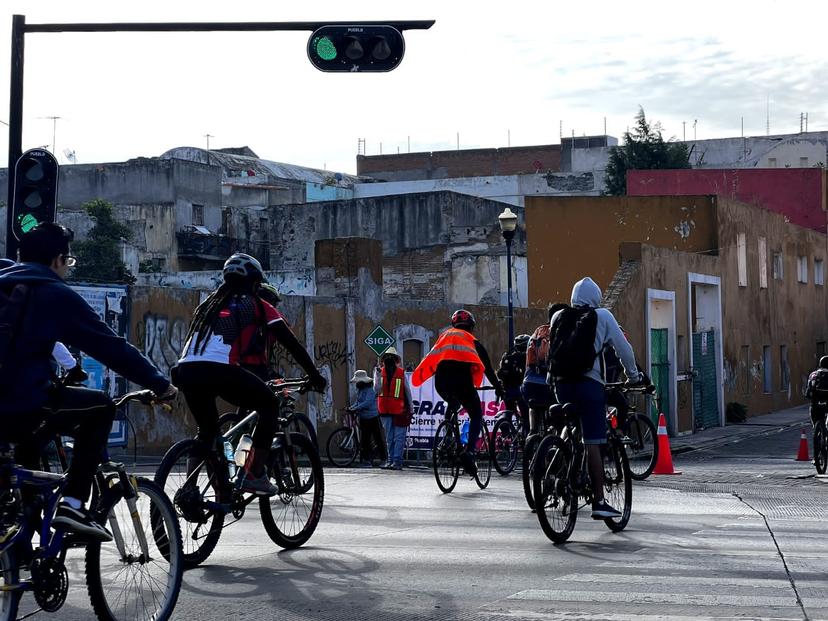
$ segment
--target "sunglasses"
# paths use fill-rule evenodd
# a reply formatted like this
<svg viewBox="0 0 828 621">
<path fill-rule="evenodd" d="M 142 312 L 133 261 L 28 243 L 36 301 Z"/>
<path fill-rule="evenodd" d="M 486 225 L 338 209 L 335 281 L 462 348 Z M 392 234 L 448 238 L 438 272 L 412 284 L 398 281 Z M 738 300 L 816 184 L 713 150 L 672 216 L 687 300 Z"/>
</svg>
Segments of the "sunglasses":
<svg viewBox="0 0 828 621">
<path fill-rule="evenodd" d="M 77 263 L 77 257 L 67 254 L 63 254 L 65 255 L 62 255 L 64 261 L 67 267 L 74 267 Z"/>
</svg>

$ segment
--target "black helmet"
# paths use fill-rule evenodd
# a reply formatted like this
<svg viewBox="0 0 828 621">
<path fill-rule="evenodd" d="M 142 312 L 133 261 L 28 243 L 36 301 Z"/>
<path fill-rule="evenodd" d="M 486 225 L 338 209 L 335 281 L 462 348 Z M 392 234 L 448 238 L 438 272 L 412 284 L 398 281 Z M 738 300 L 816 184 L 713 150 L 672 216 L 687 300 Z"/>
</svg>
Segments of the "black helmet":
<svg viewBox="0 0 828 621">
<path fill-rule="evenodd" d="M 252 283 L 257 283 L 264 280 L 263 268 L 258 260 L 254 257 L 244 253 L 236 252 L 227 259 L 223 267 L 223 276 L 226 283 L 230 279 L 242 279 Z"/>
<path fill-rule="evenodd" d="M 828 369 L 828 356 L 822 356 L 819 361 L 819 367 L 824 369 Z"/>
<path fill-rule="evenodd" d="M 531 336 L 527 334 L 522 334 L 515 337 L 514 342 L 514 349 L 520 353 L 526 353 L 527 349 Z"/>
<path fill-rule="evenodd" d="M 463 309 L 459 309 L 454 312 L 451 317 L 451 325 L 456 328 L 472 329 L 475 325 L 475 319 L 472 313 Z"/>
</svg>

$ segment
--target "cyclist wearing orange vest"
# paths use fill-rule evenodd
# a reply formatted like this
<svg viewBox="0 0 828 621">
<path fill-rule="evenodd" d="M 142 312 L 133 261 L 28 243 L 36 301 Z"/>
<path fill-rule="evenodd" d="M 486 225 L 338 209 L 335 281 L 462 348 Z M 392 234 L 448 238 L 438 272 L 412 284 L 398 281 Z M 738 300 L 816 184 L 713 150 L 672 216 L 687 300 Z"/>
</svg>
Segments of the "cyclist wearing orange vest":
<svg viewBox="0 0 828 621">
<path fill-rule="evenodd" d="M 468 311 L 461 309 L 454 312 L 451 318 L 452 327 L 442 333 L 431 350 L 415 370 L 412 379 L 412 385 L 419 386 L 432 375 L 435 379 L 435 389 L 442 399 L 446 401 L 450 409 L 458 404 L 464 407 L 470 418 L 469 436 L 465 451 L 460 455 L 465 471 L 472 476 L 475 472 L 474 451 L 482 424 L 482 410 L 480 398 L 476 388 L 482 384 L 484 375 L 495 389 L 497 397 L 501 398 L 503 394 L 502 386 L 493 369 L 486 349 L 472 334 L 475 324 L 474 316 Z"/>
<path fill-rule="evenodd" d="M 381 364 L 375 368 L 374 377 L 374 387 L 377 394 L 377 406 L 385 431 L 388 449 L 388 461 L 382 468 L 398 470 L 402 469 L 403 453 L 406 431 L 410 424 L 412 398 L 402 365 L 401 358 L 395 348 L 391 347 L 381 355 Z"/>
</svg>

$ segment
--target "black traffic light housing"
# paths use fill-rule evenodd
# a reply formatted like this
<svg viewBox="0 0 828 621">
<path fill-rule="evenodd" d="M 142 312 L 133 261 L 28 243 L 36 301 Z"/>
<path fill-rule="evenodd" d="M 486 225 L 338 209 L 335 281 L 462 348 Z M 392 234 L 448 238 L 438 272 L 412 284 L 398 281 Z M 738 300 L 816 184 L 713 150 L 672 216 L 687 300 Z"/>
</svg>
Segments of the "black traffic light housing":
<svg viewBox="0 0 828 621">
<path fill-rule="evenodd" d="M 311 62 L 317 69 L 327 72 L 385 72 L 393 70 L 401 61 L 404 55 L 405 45 L 402 33 L 392 25 L 355 25 L 326 25 L 315 30 L 309 38 L 307 49 L 308 56 Z"/>
<path fill-rule="evenodd" d="M 52 154 L 42 149 L 32 149 L 23 153 L 15 164 L 12 213 L 12 232 L 17 241 L 39 223 L 55 221 L 58 180 L 58 163 Z"/>
</svg>

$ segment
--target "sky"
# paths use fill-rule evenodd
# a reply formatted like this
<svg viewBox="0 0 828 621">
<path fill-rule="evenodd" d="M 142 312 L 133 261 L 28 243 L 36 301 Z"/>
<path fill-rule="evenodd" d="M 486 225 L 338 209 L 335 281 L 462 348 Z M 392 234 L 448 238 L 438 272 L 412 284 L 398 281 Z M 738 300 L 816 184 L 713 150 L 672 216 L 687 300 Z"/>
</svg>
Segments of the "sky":
<svg viewBox="0 0 828 621">
<path fill-rule="evenodd" d="M 808 113 L 808 130 L 828 130 L 828 60 L 824 53 L 824 29 L 828 8 L 825 0 L 698 0 L 691 3 L 664 1 L 501 2 L 454 0 L 315 2 L 179 0 L 129 2 L 82 0 L 3 0 L 0 10 L 0 121 L 8 122 L 9 47 L 12 14 L 24 14 L 28 23 L 163 21 L 270 21 L 436 19 L 431 30 L 405 31 L 406 53 L 399 67 L 390 73 L 328 74 L 316 70 L 305 56 L 309 32 L 224 33 L 98 33 L 26 34 L 23 149 L 46 146 L 66 164 L 65 150 L 74 151 L 77 163 L 115 162 L 137 157 L 155 157 L 176 146 L 206 147 L 208 133 L 211 148 L 248 146 L 262 158 L 354 174 L 359 139 L 364 139 L 367 155 L 455 149 L 467 149 L 559 143 L 562 136 L 608 134 L 620 138 L 642 106 L 649 120 L 662 123 L 665 138 L 707 139 L 742 135 L 771 134 L 799 132 L 801 113 Z M 0 124 L 0 166 L 7 165 L 7 127 Z"/>
</svg>

